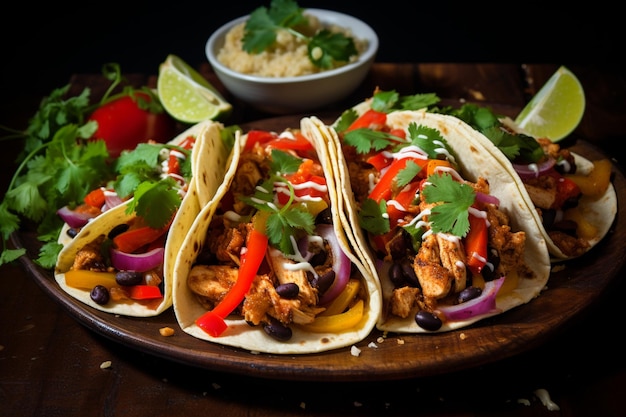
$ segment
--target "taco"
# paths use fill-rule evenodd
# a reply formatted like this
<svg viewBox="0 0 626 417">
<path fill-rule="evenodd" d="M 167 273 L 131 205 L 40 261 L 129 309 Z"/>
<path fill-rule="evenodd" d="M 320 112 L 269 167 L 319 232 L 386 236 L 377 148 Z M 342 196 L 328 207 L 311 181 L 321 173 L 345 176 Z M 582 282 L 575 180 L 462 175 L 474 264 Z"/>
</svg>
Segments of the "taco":
<svg viewBox="0 0 626 417">
<path fill-rule="evenodd" d="M 264 353 L 289 354 L 321 352 L 354 344 L 365 338 L 376 325 L 382 301 L 379 285 L 366 261 L 353 249 L 354 239 L 339 218 L 343 203 L 336 192 L 335 178 L 326 145 L 310 119 L 304 118 L 298 128 L 288 129 L 280 133 L 254 130 L 237 136 L 231 165 L 213 200 L 199 211 L 176 260 L 173 299 L 175 315 L 182 329 L 192 336 L 215 343 Z"/>
<path fill-rule="evenodd" d="M 612 164 L 608 158 L 592 161 L 546 138 L 533 138 L 520 129 L 509 117 L 492 117 L 492 126 L 480 128 L 483 135 L 476 138 L 476 143 L 485 147 L 514 177 L 521 194 L 532 209 L 533 216 L 546 240 L 553 261 L 562 261 L 579 257 L 585 254 L 604 238 L 614 221 L 617 213 L 617 198 L 614 186 L 611 182 Z M 471 107 L 463 113 L 468 118 L 476 108 Z M 482 109 L 483 117 L 487 110 Z"/>
<path fill-rule="evenodd" d="M 158 315 L 172 305 L 172 273 L 175 257 L 199 207 L 206 202 L 211 191 L 205 184 L 219 182 L 225 170 L 230 149 L 220 136 L 223 126 L 214 122 L 203 122 L 188 129 L 166 144 L 141 144 L 134 151 L 122 153 L 119 162 L 133 165 L 138 171 L 119 174 L 114 186 L 109 184 L 89 194 L 100 194 L 102 199 L 97 206 L 92 202 L 72 209 L 62 208 L 62 216 L 66 221 L 58 240 L 64 247 L 59 253 L 55 270 L 55 278 L 60 287 L 72 297 L 98 310 L 126 316 L 145 317 Z M 197 164 L 198 159 L 212 163 L 213 171 Z M 134 190 L 128 195 L 121 191 L 129 181 Z M 145 176 L 140 183 L 135 185 L 139 171 Z"/>
<path fill-rule="evenodd" d="M 346 111 L 331 127 L 318 123 L 317 127 L 330 144 L 339 190 L 345 201 L 346 220 L 361 243 L 361 249 L 372 261 L 383 292 L 383 307 L 377 325 L 380 330 L 407 333 L 441 332 L 461 328 L 485 318 L 499 314 L 530 301 L 544 289 L 550 275 L 550 261 L 546 243 L 510 174 L 487 152 L 472 143 L 477 132 L 458 118 L 418 111 L 377 112 L 363 105 Z"/>
</svg>

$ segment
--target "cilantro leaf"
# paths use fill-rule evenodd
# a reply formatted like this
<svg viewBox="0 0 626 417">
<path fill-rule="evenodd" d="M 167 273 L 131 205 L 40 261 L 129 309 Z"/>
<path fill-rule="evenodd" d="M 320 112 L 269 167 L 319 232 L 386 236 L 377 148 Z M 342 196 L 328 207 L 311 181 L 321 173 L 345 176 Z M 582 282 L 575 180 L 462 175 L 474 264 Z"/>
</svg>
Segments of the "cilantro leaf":
<svg viewBox="0 0 626 417">
<path fill-rule="evenodd" d="M 351 108 L 344 111 L 341 115 L 334 128 L 338 132 L 342 132 L 346 131 L 355 120 L 359 117 L 358 113 L 353 109 Z"/>
<path fill-rule="evenodd" d="M 430 159 L 436 159 L 441 155 L 453 155 L 453 151 L 449 146 L 446 140 L 437 129 L 421 125 L 418 126 L 415 122 L 411 122 L 408 127 L 408 131 L 411 142 L 412 145 L 416 146 L 425 151 Z"/>
<path fill-rule="evenodd" d="M 181 198 L 178 193 L 179 187 L 175 180 L 169 177 L 158 182 L 142 182 L 137 188 L 134 194 L 134 198 L 127 208 L 127 212 L 131 213 L 135 211 L 137 215 L 143 218 L 150 227 L 158 229 L 166 226 L 173 217 L 181 203 Z"/>
<path fill-rule="evenodd" d="M 474 190 L 471 186 L 454 180 L 449 173 L 430 175 L 427 180 L 428 184 L 423 187 L 422 195 L 426 202 L 430 204 L 438 204 L 432 208 L 429 216 L 430 226 L 434 233 L 450 233 L 456 236 L 463 237 L 466 235 L 469 229 L 469 208 L 474 203 L 476 194 Z"/>
<path fill-rule="evenodd" d="M 402 140 L 402 139 L 386 132 L 372 130 L 367 128 L 359 128 L 344 133 L 343 139 L 345 144 L 350 145 L 355 147 L 357 153 L 366 154 L 373 150 L 378 151 L 384 149 L 393 144 L 395 144 Z"/>
<path fill-rule="evenodd" d="M 340 33 L 332 32 L 330 30 L 324 29 L 314 35 L 310 40 L 307 46 L 309 58 L 313 64 L 321 68 L 332 68 L 335 62 L 345 62 L 349 61 L 350 57 L 359 54 L 353 40 Z"/>
<path fill-rule="evenodd" d="M 408 160 L 404 168 L 398 172 L 395 178 L 395 186 L 400 189 L 409 184 L 421 170 L 421 167 L 412 160 Z"/>
<path fill-rule="evenodd" d="M 271 154 L 272 159 L 270 166 L 273 173 L 280 173 L 287 174 L 296 172 L 302 163 L 302 159 L 298 157 L 287 152 L 282 151 L 277 149 L 272 149 Z"/>
<path fill-rule="evenodd" d="M 358 213 L 358 219 L 360 227 L 369 232 L 375 235 L 381 235 L 390 231 L 389 219 L 385 216 L 387 212 L 386 209 L 386 202 L 382 201 L 379 203 L 372 199 L 368 198 L 362 202 L 361 207 Z"/>
<path fill-rule="evenodd" d="M 411 95 L 400 95 L 395 90 L 383 91 L 379 90 L 374 93 L 371 103 L 371 108 L 378 111 L 388 113 L 398 110 L 417 110 L 430 107 L 438 103 L 440 99 L 435 93 L 422 93 Z"/>
</svg>

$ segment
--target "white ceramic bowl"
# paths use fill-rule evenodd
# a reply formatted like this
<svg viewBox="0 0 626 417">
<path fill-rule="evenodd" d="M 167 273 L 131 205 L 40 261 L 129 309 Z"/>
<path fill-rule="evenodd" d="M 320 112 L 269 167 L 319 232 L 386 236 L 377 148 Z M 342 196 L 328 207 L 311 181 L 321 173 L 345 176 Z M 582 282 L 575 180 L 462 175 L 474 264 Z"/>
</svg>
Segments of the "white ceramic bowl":
<svg viewBox="0 0 626 417">
<path fill-rule="evenodd" d="M 217 58 L 217 54 L 225 42 L 226 33 L 234 26 L 248 19 L 249 16 L 243 16 L 223 25 L 212 34 L 206 44 L 206 55 L 218 78 L 233 96 L 265 112 L 276 114 L 298 113 L 317 109 L 345 98 L 357 88 L 366 76 L 375 58 L 379 46 L 378 36 L 372 28 L 362 21 L 346 14 L 322 9 L 306 9 L 307 13 L 317 16 L 321 22 L 349 28 L 355 38 L 364 39 L 368 42 L 367 50 L 363 51 L 357 60 L 339 68 L 308 75 L 285 77 L 264 77 L 245 74 L 233 70 L 220 63 Z"/>
</svg>

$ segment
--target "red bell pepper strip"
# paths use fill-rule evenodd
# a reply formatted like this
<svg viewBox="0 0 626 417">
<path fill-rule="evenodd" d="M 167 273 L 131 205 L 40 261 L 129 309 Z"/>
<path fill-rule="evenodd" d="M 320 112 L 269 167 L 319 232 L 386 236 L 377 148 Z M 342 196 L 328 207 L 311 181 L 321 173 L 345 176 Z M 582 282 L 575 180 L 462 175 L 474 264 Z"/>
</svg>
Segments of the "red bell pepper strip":
<svg viewBox="0 0 626 417">
<path fill-rule="evenodd" d="M 386 113 L 377 111 L 372 109 L 368 109 L 368 110 L 356 119 L 345 131 L 351 131 L 357 129 L 364 128 L 368 128 L 374 130 L 380 130 L 386 123 L 387 116 Z"/>
<path fill-rule="evenodd" d="M 151 243 L 162 236 L 168 231 L 170 224 L 169 224 L 162 228 L 158 229 L 146 226 L 131 229 L 118 235 L 113 238 L 113 241 L 117 249 L 126 253 L 132 253 L 144 246 Z"/>
<path fill-rule="evenodd" d="M 170 153 L 168 160 L 168 174 L 180 174 L 180 162 L 178 158 L 175 153 Z"/>
<path fill-rule="evenodd" d="M 387 170 L 379 180 L 370 193 L 368 197 L 379 203 L 383 199 L 387 200 L 392 194 L 395 184 L 395 179 L 399 172 L 405 168 L 408 161 L 412 161 L 423 168 L 428 160 L 416 158 L 408 157 L 406 158 L 398 159 L 393 161 Z"/>
<path fill-rule="evenodd" d="M 287 137 L 277 137 L 267 142 L 265 146 L 266 148 L 270 148 L 284 150 L 292 150 L 297 152 L 300 154 L 306 154 L 306 153 L 314 150 L 312 143 L 302 134 L 295 132 L 294 135 L 294 139 Z"/>
<path fill-rule="evenodd" d="M 469 231 L 465 239 L 465 247 L 467 259 L 467 265 L 471 272 L 476 274 L 480 274 L 487 261 L 487 251 L 488 231 L 487 222 L 485 218 L 480 217 L 469 214 L 469 220 L 470 226 Z"/>
<path fill-rule="evenodd" d="M 366 162 L 374 167 L 376 170 L 381 171 L 386 167 L 393 161 L 393 157 L 388 155 L 384 152 L 379 152 L 367 158 Z"/>
<path fill-rule="evenodd" d="M 579 186 L 572 180 L 568 178 L 560 176 L 557 180 L 557 191 L 555 200 L 552 206 L 552 208 L 558 209 L 562 208 L 565 203 L 568 199 L 573 199 L 578 197 L 581 193 Z"/>
<path fill-rule="evenodd" d="M 241 263 L 239 269 L 237 281 L 226 295 L 214 309 L 205 313 L 196 320 L 196 324 L 205 332 L 214 337 L 218 337 L 226 330 L 227 326 L 224 320 L 243 300 L 251 285 L 264 259 L 268 245 L 268 239 L 265 234 L 253 228 L 248 234 L 246 245 L 247 250 L 242 256 Z"/>
<path fill-rule="evenodd" d="M 136 285 L 128 287 L 129 298 L 136 300 L 140 300 L 149 299 L 162 298 L 163 296 L 158 286 L 152 285 Z"/>
<path fill-rule="evenodd" d="M 104 205 L 105 201 L 105 194 L 102 188 L 97 188 L 85 195 L 84 202 L 91 206 L 100 209 Z"/>
<path fill-rule="evenodd" d="M 406 209 L 413 203 L 420 188 L 422 181 L 413 181 L 402 189 L 393 199 L 393 200 Z M 406 211 L 401 210 L 393 204 L 387 204 L 387 213 L 389 217 L 390 226 L 393 228 L 404 215 Z"/>
<path fill-rule="evenodd" d="M 244 147 L 244 151 L 249 151 L 254 148 L 255 144 L 260 143 L 258 144 L 262 145 L 278 137 L 275 133 L 266 131 L 258 130 L 252 130 L 248 132 L 246 142 Z"/>
</svg>

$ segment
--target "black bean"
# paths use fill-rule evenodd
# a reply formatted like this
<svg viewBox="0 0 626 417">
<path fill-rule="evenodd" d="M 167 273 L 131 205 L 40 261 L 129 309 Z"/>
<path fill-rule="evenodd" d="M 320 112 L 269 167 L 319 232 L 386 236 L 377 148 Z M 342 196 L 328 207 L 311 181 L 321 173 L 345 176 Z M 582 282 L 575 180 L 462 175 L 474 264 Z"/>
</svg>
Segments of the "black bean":
<svg viewBox="0 0 626 417">
<path fill-rule="evenodd" d="M 317 288 L 320 295 L 325 293 L 331 286 L 335 279 L 335 273 L 333 270 L 329 270 L 329 271 L 323 274 L 316 277 L 311 281 L 311 285 L 316 288 Z"/>
<path fill-rule="evenodd" d="M 332 214 L 330 208 L 325 208 L 327 209 L 322 210 L 316 217 L 315 223 L 318 224 L 331 224 L 333 223 Z"/>
<path fill-rule="evenodd" d="M 406 284 L 405 278 L 403 273 L 402 268 L 398 262 L 393 262 L 390 267 L 388 273 L 390 279 L 396 288 L 404 287 Z"/>
<path fill-rule="evenodd" d="M 128 230 L 130 226 L 127 224 L 120 224 L 111 229 L 107 236 L 110 239 L 112 239 L 118 235 Z"/>
<path fill-rule="evenodd" d="M 143 275 L 141 272 L 131 271 L 118 271 L 115 277 L 116 281 L 119 285 L 128 286 L 137 285 L 141 284 L 143 279 Z"/>
<path fill-rule="evenodd" d="M 79 229 L 75 228 L 68 228 L 66 232 L 67 236 L 68 236 L 73 239 L 78 233 L 79 231 Z"/>
<path fill-rule="evenodd" d="M 396 288 L 399 288 L 405 286 L 417 287 L 418 289 L 420 286 L 419 281 L 413 267 L 411 260 L 408 258 L 404 258 L 399 260 L 392 263 L 389 269 L 389 277 L 392 282 Z"/>
<path fill-rule="evenodd" d="M 314 267 L 316 266 L 323 265 L 328 257 L 327 251 L 321 250 L 320 251 L 316 253 L 309 259 L 309 263 Z"/>
<path fill-rule="evenodd" d="M 409 285 L 415 287 L 420 287 L 419 281 L 414 269 L 413 268 L 413 264 L 409 258 L 403 258 L 400 262 L 401 269 L 404 276 Z"/>
<path fill-rule="evenodd" d="M 461 291 L 458 295 L 457 300 L 459 304 L 462 303 L 469 301 L 476 298 L 482 294 L 482 290 L 478 287 L 470 286 Z"/>
<path fill-rule="evenodd" d="M 281 284 L 276 287 L 276 293 L 283 298 L 290 299 L 294 299 L 298 296 L 299 292 L 299 286 L 294 283 L 284 283 L 286 284 Z"/>
<path fill-rule="evenodd" d="M 266 323 L 263 327 L 264 331 L 271 337 L 279 341 L 288 341 L 292 336 L 292 329 L 286 326 L 277 320 L 271 318 L 270 323 Z"/>
<path fill-rule="evenodd" d="M 104 305 L 108 303 L 110 296 L 109 292 L 107 288 L 101 285 L 96 285 L 90 293 L 90 298 L 96 303 L 100 305 Z"/>
<path fill-rule="evenodd" d="M 426 330 L 435 331 L 441 328 L 442 322 L 440 318 L 436 315 L 430 312 L 423 310 L 419 310 L 415 317 L 415 321 L 417 325 Z"/>
</svg>

